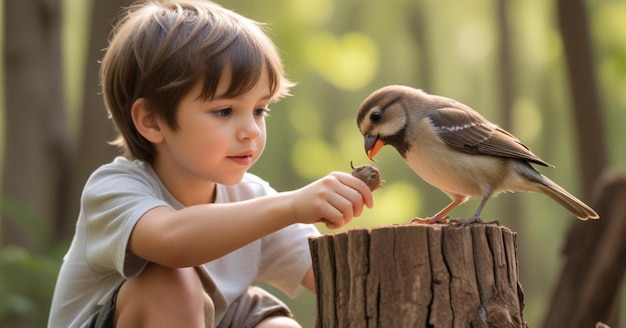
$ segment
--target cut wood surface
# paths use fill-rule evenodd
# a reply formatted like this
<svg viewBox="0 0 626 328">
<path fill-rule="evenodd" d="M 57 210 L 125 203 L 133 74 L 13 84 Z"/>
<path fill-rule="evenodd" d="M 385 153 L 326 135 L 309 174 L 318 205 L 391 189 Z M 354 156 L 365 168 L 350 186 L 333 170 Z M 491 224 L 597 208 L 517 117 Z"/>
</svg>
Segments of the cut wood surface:
<svg viewBox="0 0 626 328">
<path fill-rule="evenodd" d="M 455 227 L 439 225 L 415 225 L 407 224 L 381 227 L 370 229 L 355 229 L 340 233 L 323 235 L 309 239 L 316 282 L 317 296 L 317 327 L 526 327 L 522 314 L 524 297 L 518 278 L 516 246 L 516 234 L 502 226 L 476 224 L 465 227 Z"/>
</svg>

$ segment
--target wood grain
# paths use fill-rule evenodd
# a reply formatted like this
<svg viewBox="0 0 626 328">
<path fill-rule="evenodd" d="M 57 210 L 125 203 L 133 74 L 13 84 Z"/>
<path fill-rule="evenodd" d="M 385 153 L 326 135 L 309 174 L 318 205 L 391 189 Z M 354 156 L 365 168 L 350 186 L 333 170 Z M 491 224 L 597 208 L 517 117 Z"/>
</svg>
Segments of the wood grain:
<svg viewBox="0 0 626 328">
<path fill-rule="evenodd" d="M 522 314 L 523 306 L 523 293 L 518 280 L 517 256 L 515 233 L 504 227 L 492 225 L 473 225 L 466 227 L 455 227 L 439 225 L 408 225 L 385 226 L 372 229 L 355 229 L 340 233 L 317 237 L 309 239 L 317 290 L 317 327 L 526 327 Z"/>
</svg>

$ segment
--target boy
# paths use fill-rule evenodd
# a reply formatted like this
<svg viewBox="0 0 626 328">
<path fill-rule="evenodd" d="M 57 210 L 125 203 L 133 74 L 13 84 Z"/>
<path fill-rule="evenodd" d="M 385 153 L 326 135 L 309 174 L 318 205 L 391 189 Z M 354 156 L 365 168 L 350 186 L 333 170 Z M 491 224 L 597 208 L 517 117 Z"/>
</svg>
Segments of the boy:
<svg viewBox="0 0 626 328">
<path fill-rule="evenodd" d="M 322 222 L 331 228 L 341 227 L 360 214 L 364 206 L 373 207 L 372 195 L 366 184 L 346 173 L 335 172 L 298 190 L 277 193 L 263 180 L 246 172 L 260 156 L 265 146 L 265 119 L 268 104 L 286 95 L 292 84 L 285 78 L 279 56 L 273 44 L 255 22 L 206 1 L 173 0 L 162 3 L 143 2 L 130 7 L 116 25 L 101 65 L 101 81 L 105 103 L 120 134 L 114 144 L 125 150 L 125 155 L 96 170 L 85 185 L 75 235 L 60 272 L 52 302 L 49 327 L 299 327 L 284 304 L 268 293 L 251 285 L 256 281 L 268 281 L 292 296 L 300 285 L 315 291 L 307 238 L 318 233 L 311 223 Z"/>
</svg>

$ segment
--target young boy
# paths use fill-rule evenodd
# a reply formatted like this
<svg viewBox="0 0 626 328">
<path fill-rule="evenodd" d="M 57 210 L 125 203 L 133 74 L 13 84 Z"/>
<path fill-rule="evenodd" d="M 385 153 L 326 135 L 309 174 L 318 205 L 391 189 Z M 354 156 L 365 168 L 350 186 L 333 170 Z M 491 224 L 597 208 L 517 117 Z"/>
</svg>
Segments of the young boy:
<svg viewBox="0 0 626 328">
<path fill-rule="evenodd" d="M 284 304 L 262 289 L 250 286 L 256 281 L 267 281 L 293 296 L 300 285 L 315 291 L 307 238 L 319 233 L 311 224 L 321 221 L 331 228 L 340 228 L 373 204 L 372 196 L 366 184 L 346 173 L 335 172 L 298 190 L 277 193 L 263 180 L 246 172 L 262 154 L 266 141 L 265 118 L 268 104 L 284 96 L 292 85 L 285 77 L 278 53 L 273 44 L 255 22 L 206 1 L 173 0 L 162 3 L 143 2 L 130 7 L 117 23 L 101 66 L 101 82 L 105 103 L 121 135 L 114 143 L 125 151 L 125 155 L 96 170 L 85 184 L 75 236 L 60 271 L 53 299 L 49 321 L 51 327 L 299 327 Z"/>
</svg>

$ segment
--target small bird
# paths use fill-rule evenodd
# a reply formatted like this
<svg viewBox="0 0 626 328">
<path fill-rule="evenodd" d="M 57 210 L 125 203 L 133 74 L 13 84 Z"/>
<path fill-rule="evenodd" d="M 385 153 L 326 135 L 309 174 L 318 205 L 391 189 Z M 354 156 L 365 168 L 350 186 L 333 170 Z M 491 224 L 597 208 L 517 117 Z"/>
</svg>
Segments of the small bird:
<svg viewBox="0 0 626 328">
<path fill-rule="evenodd" d="M 489 121 L 473 109 L 452 99 L 429 94 L 419 89 L 398 85 L 389 85 L 376 90 L 365 99 L 358 110 L 357 125 L 364 138 L 365 150 L 371 161 L 384 145 L 389 144 L 397 150 L 412 170 L 425 181 L 444 192 L 452 199 L 451 203 L 430 218 L 412 220 L 419 223 L 448 223 L 446 215 L 449 211 L 473 197 L 481 197 L 480 206 L 471 218 L 458 222 L 463 225 L 481 222 L 481 213 L 489 198 L 504 191 L 522 191 L 543 193 L 554 200 L 581 220 L 597 219 L 598 215 L 594 210 L 533 168 L 531 164 L 553 167 L 533 153 L 513 135 Z"/>
</svg>

